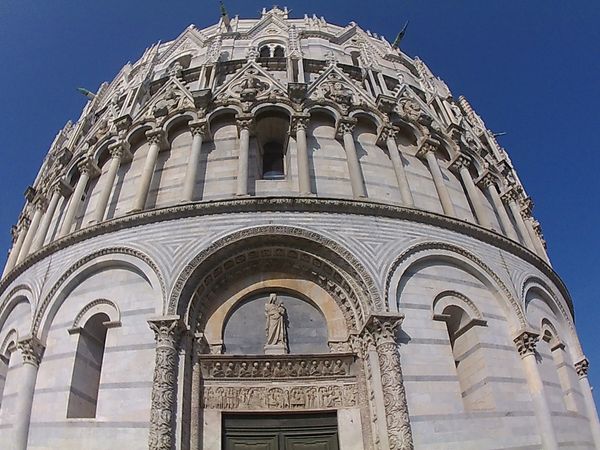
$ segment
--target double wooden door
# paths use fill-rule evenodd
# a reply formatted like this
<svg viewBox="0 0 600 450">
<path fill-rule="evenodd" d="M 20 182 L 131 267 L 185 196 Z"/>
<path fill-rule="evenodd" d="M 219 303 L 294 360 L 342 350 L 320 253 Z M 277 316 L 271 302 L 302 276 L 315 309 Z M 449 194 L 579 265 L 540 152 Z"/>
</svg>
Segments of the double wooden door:
<svg viewBox="0 0 600 450">
<path fill-rule="evenodd" d="M 223 420 L 223 450 L 339 450 L 338 443 L 337 419 L 335 414 L 326 414 L 262 415 L 224 415 Z"/>
</svg>

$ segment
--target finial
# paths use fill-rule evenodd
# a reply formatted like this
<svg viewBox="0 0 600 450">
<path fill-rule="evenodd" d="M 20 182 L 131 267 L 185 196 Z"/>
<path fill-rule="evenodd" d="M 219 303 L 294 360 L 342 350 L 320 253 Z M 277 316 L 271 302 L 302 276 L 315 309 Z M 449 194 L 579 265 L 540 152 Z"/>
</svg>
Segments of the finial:
<svg viewBox="0 0 600 450">
<path fill-rule="evenodd" d="M 220 7 L 221 17 L 224 24 L 228 29 L 231 23 L 228 13 L 224 4 L 223 0 L 220 0 Z"/>
<path fill-rule="evenodd" d="M 406 21 L 402 29 L 398 34 L 395 40 L 392 45 L 392 48 L 397 49 L 398 49 L 400 44 L 406 33 L 407 27 L 410 21 Z"/>
<path fill-rule="evenodd" d="M 85 88 L 80 87 L 76 88 L 78 92 L 79 92 L 88 98 L 88 100 L 95 100 L 93 99 L 97 96 L 95 94 Z"/>
</svg>

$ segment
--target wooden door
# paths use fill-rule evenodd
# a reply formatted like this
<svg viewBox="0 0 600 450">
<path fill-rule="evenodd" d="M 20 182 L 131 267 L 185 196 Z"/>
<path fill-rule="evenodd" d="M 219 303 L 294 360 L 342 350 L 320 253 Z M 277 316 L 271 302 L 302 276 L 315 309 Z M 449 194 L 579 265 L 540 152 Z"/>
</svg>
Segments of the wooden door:
<svg viewBox="0 0 600 450">
<path fill-rule="evenodd" d="M 223 450 L 338 450 L 338 443 L 337 420 L 335 414 L 269 415 L 228 415 L 223 417 Z"/>
</svg>

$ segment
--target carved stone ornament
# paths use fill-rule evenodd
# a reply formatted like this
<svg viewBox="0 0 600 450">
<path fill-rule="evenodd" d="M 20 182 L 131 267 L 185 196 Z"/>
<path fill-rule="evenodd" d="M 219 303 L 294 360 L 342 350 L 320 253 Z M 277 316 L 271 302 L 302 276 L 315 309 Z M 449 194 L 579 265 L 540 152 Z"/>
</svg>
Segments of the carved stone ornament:
<svg viewBox="0 0 600 450">
<path fill-rule="evenodd" d="M 371 336 L 378 355 L 385 409 L 389 444 L 391 450 L 410 450 L 414 449 L 405 389 L 403 382 L 402 370 L 396 337 L 404 316 L 399 314 L 386 313 L 370 316 L 361 334 Z"/>
<path fill-rule="evenodd" d="M 540 336 L 539 333 L 532 330 L 523 330 L 519 335 L 514 338 L 515 343 L 520 356 L 523 357 L 535 354 L 535 348 Z"/>
<path fill-rule="evenodd" d="M 238 410 L 288 410 L 335 409 L 353 407 L 357 406 L 358 398 L 358 389 L 356 383 L 337 383 L 335 384 L 321 384 L 291 385 L 279 384 L 259 386 L 206 386 L 203 393 L 202 406 L 207 409 Z"/>
<path fill-rule="evenodd" d="M 347 87 L 340 77 L 334 72 L 332 72 L 326 81 L 321 84 L 320 89 L 320 96 L 341 105 L 348 107 L 352 105 L 354 97 L 353 95 L 353 91 Z"/>
<path fill-rule="evenodd" d="M 589 365 L 589 361 L 588 359 L 584 357 L 583 359 L 576 363 L 574 364 L 577 375 L 581 378 L 585 377 L 588 375 Z"/>
<path fill-rule="evenodd" d="M 38 367 L 41 361 L 42 355 L 43 357 L 44 347 L 36 336 L 30 336 L 17 341 L 17 347 L 21 352 L 24 364 L 29 364 Z"/>
<path fill-rule="evenodd" d="M 415 100 L 411 98 L 407 98 L 402 100 L 401 99 L 401 103 L 402 111 L 404 116 L 411 121 L 416 122 L 418 121 L 421 115 L 421 107 L 419 103 Z"/>
<path fill-rule="evenodd" d="M 287 312 L 281 301 L 277 299 L 277 294 L 272 293 L 265 305 L 265 311 L 266 323 L 265 328 L 266 338 L 264 350 L 266 355 L 273 354 L 279 354 L 288 353 L 287 326 Z"/>
<path fill-rule="evenodd" d="M 331 355 L 327 354 L 302 357 L 287 355 L 275 357 L 267 355 L 259 355 L 252 357 L 241 356 L 201 355 L 201 368 L 203 378 L 207 380 L 255 380 L 262 381 L 266 379 L 312 379 L 353 378 L 355 374 L 354 361 L 354 356 L 348 353 Z"/>
<path fill-rule="evenodd" d="M 177 376 L 179 356 L 179 343 L 185 328 L 178 316 L 168 316 L 147 321 L 150 327 L 155 333 L 156 347 L 155 367 L 153 380 L 151 413 L 149 437 L 149 450 L 171 450 L 173 446 L 174 424 L 176 413 L 175 409 L 177 390 Z"/>
<path fill-rule="evenodd" d="M 440 144 L 437 140 L 429 138 L 425 138 L 421 143 L 417 151 L 416 156 L 422 159 L 426 157 L 427 153 L 431 152 L 435 153 Z"/>
</svg>

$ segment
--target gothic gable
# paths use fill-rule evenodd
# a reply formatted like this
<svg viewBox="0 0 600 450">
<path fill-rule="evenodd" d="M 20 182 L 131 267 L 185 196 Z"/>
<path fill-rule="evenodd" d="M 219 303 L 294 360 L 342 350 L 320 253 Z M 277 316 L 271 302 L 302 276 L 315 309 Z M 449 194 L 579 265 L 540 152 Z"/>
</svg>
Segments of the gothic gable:
<svg viewBox="0 0 600 450">
<path fill-rule="evenodd" d="M 215 99 L 222 100 L 230 98 L 238 99 L 243 102 L 257 100 L 274 95 L 282 96 L 286 92 L 286 88 L 261 67 L 253 61 L 250 61 L 241 69 L 226 83 L 219 88 L 215 93 Z"/>
<path fill-rule="evenodd" d="M 160 64 L 167 61 L 176 55 L 193 51 L 205 46 L 206 38 L 191 24 L 170 46 L 166 51 L 159 55 L 157 63 Z"/>
<path fill-rule="evenodd" d="M 308 98 L 317 103 L 330 101 L 347 107 L 365 104 L 375 107 L 374 101 L 361 85 L 351 79 L 336 66 L 330 66 L 310 87 L 307 94 Z"/>
<path fill-rule="evenodd" d="M 170 114 L 174 111 L 194 107 L 193 97 L 186 87 L 175 77 L 171 77 L 146 104 L 134 119 L 142 118 L 147 119 L 164 117 Z"/>
</svg>

